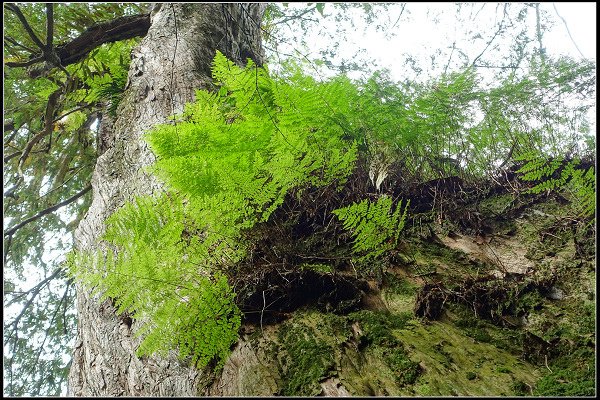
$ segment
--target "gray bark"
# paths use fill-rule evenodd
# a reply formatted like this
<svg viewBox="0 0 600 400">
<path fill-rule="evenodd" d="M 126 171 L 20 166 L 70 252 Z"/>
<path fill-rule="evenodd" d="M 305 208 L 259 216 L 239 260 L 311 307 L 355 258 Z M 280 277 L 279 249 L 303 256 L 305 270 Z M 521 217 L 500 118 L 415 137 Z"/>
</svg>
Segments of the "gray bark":
<svg viewBox="0 0 600 400">
<path fill-rule="evenodd" d="M 93 199 L 90 209 L 75 233 L 76 247 L 80 250 L 96 249 L 104 229 L 104 220 L 126 202 L 136 196 L 156 193 L 162 191 L 161 184 L 142 170 L 153 162 L 154 158 L 141 136 L 157 124 L 166 123 L 170 115 L 182 111 L 185 103 L 193 100 L 196 89 L 211 88 L 210 65 L 217 49 L 238 63 L 244 64 L 249 57 L 261 64 L 263 55 L 261 48 L 259 24 L 265 4 L 163 4 L 151 13 L 151 26 L 146 36 L 133 53 L 125 95 L 120 105 L 108 148 L 99 156 L 92 179 Z M 78 332 L 69 379 L 69 395 L 80 396 L 192 396 L 202 393 L 211 380 L 210 375 L 179 362 L 173 354 L 166 358 L 138 358 L 134 352 L 140 340 L 132 335 L 137 323 L 117 315 L 110 302 L 100 303 L 85 290 L 78 286 Z"/>
</svg>

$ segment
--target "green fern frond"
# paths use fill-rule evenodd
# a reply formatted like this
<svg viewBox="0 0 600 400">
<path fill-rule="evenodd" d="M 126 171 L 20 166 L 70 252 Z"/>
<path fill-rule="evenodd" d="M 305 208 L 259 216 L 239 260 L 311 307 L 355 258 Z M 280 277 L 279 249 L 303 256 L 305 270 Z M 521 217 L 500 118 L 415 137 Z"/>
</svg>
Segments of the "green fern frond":
<svg viewBox="0 0 600 400">
<path fill-rule="evenodd" d="M 539 182 L 525 192 L 537 194 L 544 192 L 559 191 L 568 190 L 573 199 L 575 206 L 579 215 L 586 218 L 593 218 L 595 214 L 596 198 L 595 169 L 591 167 L 586 170 L 577 167 L 580 161 L 575 159 L 566 162 L 563 157 L 558 157 L 550 159 L 542 154 L 532 151 L 523 154 L 516 159 L 527 162 L 516 172 L 521 174 L 520 178 L 525 181 Z M 559 174 L 556 172 L 562 167 Z"/>
<path fill-rule="evenodd" d="M 396 246 L 400 233 L 404 225 L 409 204 L 408 200 L 402 211 L 402 200 L 397 204 L 395 210 L 391 211 L 393 205 L 391 197 L 384 195 L 375 202 L 366 199 L 352 205 L 332 211 L 343 223 L 344 229 L 352 231 L 354 238 L 353 251 L 359 255 L 359 259 L 364 261 L 376 259 Z"/>
</svg>

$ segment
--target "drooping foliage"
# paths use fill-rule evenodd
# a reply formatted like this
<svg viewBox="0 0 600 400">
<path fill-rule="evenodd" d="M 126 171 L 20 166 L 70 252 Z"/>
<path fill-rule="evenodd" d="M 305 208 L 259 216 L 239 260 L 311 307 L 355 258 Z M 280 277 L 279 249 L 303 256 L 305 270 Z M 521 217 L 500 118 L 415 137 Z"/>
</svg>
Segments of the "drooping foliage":
<svg viewBox="0 0 600 400">
<path fill-rule="evenodd" d="M 70 264 L 84 266 L 77 270 L 77 277 L 83 284 L 93 288 L 92 294 L 100 294 L 100 300 L 112 298 L 119 313 L 125 313 L 144 324 L 136 333 L 145 337 L 138 350 L 139 355 L 147 355 L 157 352 L 163 353 L 173 348 L 178 348 L 182 357 L 191 356 L 194 364 L 205 365 L 216 355 L 223 361 L 228 354 L 230 346 L 235 342 L 240 324 L 240 315 L 233 302 L 233 294 L 224 275 L 211 272 L 206 263 L 208 256 L 206 249 L 199 245 L 199 237 L 193 236 L 187 230 L 181 198 L 164 195 L 157 199 L 139 197 L 135 202 L 127 204 L 107 220 L 108 228 L 104 238 L 112 246 L 103 253 L 99 251 L 97 257 L 83 253 L 79 255 L 72 254 Z"/>
<path fill-rule="evenodd" d="M 243 70 L 218 53 L 214 63 L 213 77 L 222 86 L 218 93 L 198 91 L 196 103 L 191 105 L 175 124 L 162 126 L 148 134 L 148 141 L 159 159 L 152 169 L 173 191 L 171 196 L 160 199 L 144 198 L 124 207 L 107 220 L 108 228 L 104 238 L 111 245 L 105 255 L 82 255 L 72 263 L 75 277 L 107 297 L 114 298 L 120 312 L 130 312 L 146 324 L 138 333 L 146 337 L 138 351 L 143 354 L 179 347 L 180 356 L 193 355 L 193 361 L 202 366 L 216 356 L 222 364 L 229 348 L 236 339 L 240 313 L 233 305 L 230 289 L 220 273 L 246 256 L 244 232 L 267 220 L 291 189 L 309 186 L 341 185 L 354 169 L 357 153 L 353 140 L 344 145 L 344 130 L 334 121 L 326 119 L 324 111 L 346 91 L 356 90 L 348 81 L 318 85 L 308 77 L 296 75 L 294 84 L 273 81 L 265 69 L 257 68 L 251 61 Z M 173 337 L 172 341 L 157 341 L 163 337 Z M 184 208 L 179 196 L 186 198 Z M 212 280 L 222 286 L 210 286 Z"/>
</svg>

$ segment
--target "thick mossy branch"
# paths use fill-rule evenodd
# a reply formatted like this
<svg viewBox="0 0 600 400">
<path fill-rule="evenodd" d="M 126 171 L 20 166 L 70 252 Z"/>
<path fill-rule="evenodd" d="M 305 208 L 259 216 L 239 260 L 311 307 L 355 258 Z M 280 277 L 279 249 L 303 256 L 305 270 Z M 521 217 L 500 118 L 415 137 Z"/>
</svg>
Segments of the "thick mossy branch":
<svg viewBox="0 0 600 400">
<path fill-rule="evenodd" d="M 72 274 L 100 295 L 114 299 L 119 312 L 127 312 L 143 323 L 137 332 L 145 338 L 139 350 L 142 355 L 177 348 L 181 357 L 188 357 L 200 367 L 214 360 L 221 367 L 236 339 L 243 311 L 246 321 L 268 323 L 310 303 L 326 311 L 347 313 L 360 307 L 369 286 L 358 277 L 380 275 L 385 266 L 399 254 L 400 234 L 414 212 L 432 212 L 442 219 L 448 212 L 458 214 L 465 203 L 486 194 L 478 185 L 488 174 L 489 165 L 511 156 L 517 139 L 496 138 L 487 128 L 510 119 L 488 113 L 480 124 L 464 128 L 473 121 L 467 107 L 474 102 L 483 104 L 504 94 L 479 90 L 473 70 L 447 75 L 431 88 L 416 87 L 405 92 L 376 77 L 359 86 L 343 76 L 320 82 L 302 73 L 299 67 L 289 67 L 282 77 L 274 78 L 267 69 L 250 62 L 242 69 L 217 52 L 212 69 L 218 91 L 197 91 L 196 102 L 187 105 L 183 114 L 149 132 L 145 138 L 158 159 L 149 169 L 165 183 L 166 193 L 158 197 L 143 197 L 125 205 L 107 220 L 104 251 L 93 254 L 79 254 L 72 257 Z M 415 381 L 420 369 L 400 352 L 387 352 L 387 362 L 412 371 L 399 379 L 404 385 Z M 421 315 L 438 316 L 448 293 L 443 287 L 432 287 Z M 569 171 L 577 192 L 591 189 L 593 174 Z M 468 150 L 457 145 L 460 141 L 480 153 L 453 160 Z"/>
</svg>

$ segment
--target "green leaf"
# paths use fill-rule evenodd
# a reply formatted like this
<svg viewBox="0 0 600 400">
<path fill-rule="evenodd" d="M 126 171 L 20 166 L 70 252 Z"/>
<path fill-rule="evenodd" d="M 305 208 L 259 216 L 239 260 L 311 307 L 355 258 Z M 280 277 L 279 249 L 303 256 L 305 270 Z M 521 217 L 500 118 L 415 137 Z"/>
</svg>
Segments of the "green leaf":
<svg viewBox="0 0 600 400">
<path fill-rule="evenodd" d="M 323 8 L 324 10 L 325 3 L 316 3 L 316 7 L 317 11 L 321 14 L 321 16 L 325 15 L 323 13 Z"/>
</svg>

